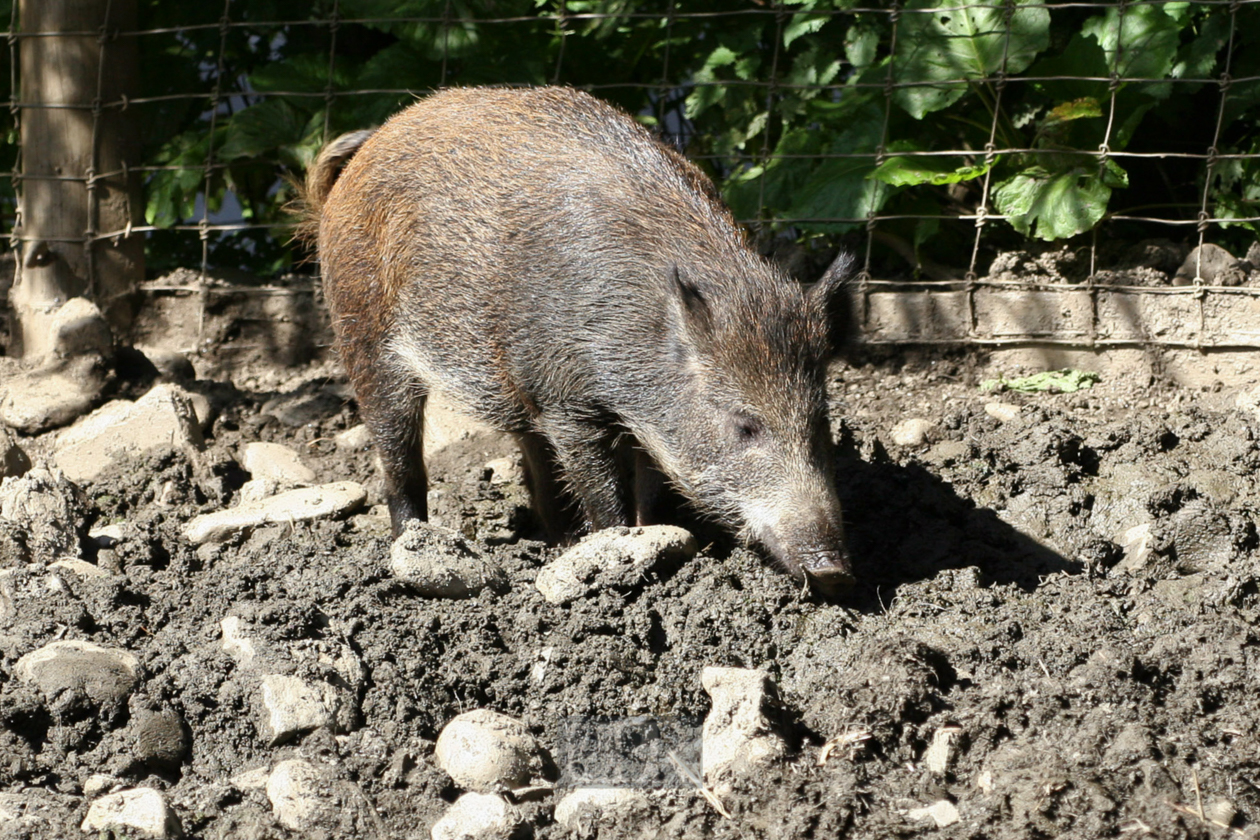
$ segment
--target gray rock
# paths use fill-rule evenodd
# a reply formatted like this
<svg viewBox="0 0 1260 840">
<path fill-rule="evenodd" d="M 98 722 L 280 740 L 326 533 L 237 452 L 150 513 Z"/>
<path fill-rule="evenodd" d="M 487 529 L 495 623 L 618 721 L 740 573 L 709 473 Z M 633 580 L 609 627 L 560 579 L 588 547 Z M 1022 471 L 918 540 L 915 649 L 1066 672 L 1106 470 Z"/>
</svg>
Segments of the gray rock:
<svg viewBox="0 0 1260 840">
<path fill-rule="evenodd" d="M 995 401 L 984 405 L 984 409 L 987 414 L 994 419 L 1002 423 L 1010 422 L 1019 416 L 1021 410 L 1020 406 L 1009 403 Z"/>
<path fill-rule="evenodd" d="M 307 831 L 321 823 L 331 822 L 336 819 L 335 798 L 329 795 L 331 775 L 305 760 L 291 759 L 279 763 L 267 779 L 266 792 L 276 817 L 284 827 L 297 832 Z"/>
<path fill-rule="evenodd" d="M 642 824 L 646 813 L 651 808 L 649 798 L 640 790 L 632 788 L 577 788 L 566 794 L 555 806 L 554 817 L 558 825 L 579 836 L 595 836 L 595 827 L 601 823 L 610 825 L 621 824 Z"/>
<path fill-rule="evenodd" d="M 261 479 L 271 481 L 282 488 L 287 488 L 312 485 L 316 479 L 315 472 L 301 462 L 299 454 L 291 448 L 281 444 L 262 442 L 251 442 L 244 447 L 241 457 L 241 464 L 254 480 Z"/>
<path fill-rule="evenodd" d="M 104 796 L 92 802 L 80 828 L 85 832 L 111 832 L 117 835 L 146 838 L 170 838 L 182 835 L 182 829 L 177 816 L 159 791 L 149 788 L 136 788 Z"/>
<path fill-rule="evenodd" d="M 257 654 L 257 648 L 246 623 L 238 617 L 230 616 L 221 620 L 221 648 L 242 667 L 249 667 L 253 665 Z"/>
<path fill-rule="evenodd" d="M 86 298 L 78 297 L 67 300 L 53 315 L 50 323 L 53 353 L 64 358 L 89 354 L 97 354 L 108 357 L 113 353 L 113 337 L 107 322 L 97 306 Z"/>
<path fill-rule="evenodd" d="M 507 577 L 500 567 L 474 550 L 462 536 L 441 527 L 412 520 L 391 546 L 390 567 L 395 575 L 403 579 L 422 596 L 440 598 L 460 598 L 475 595 L 487 587 L 506 588 Z"/>
<path fill-rule="evenodd" d="M 935 429 L 935 423 L 921 418 L 909 418 L 898 423 L 891 429 L 891 437 L 894 443 L 901 446 L 914 447 L 923 445 L 928 439 L 929 434 Z"/>
<path fill-rule="evenodd" d="M 334 440 L 338 449 L 363 450 L 372 444 L 372 435 L 365 424 L 360 424 L 343 431 L 334 436 Z"/>
<path fill-rule="evenodd" d="M 431 840 L 509 840 L 524 820 L 520 811 L 498 795 L 470 792 L 464 794 L 450 807 L 446 813 L 431 829 Z"/>
<path fill-rule="evenodd" d="M 944 440 L 931 447 L 924 457 L 931 463 L 941 466 L 950 466 L 966 460 L 971 457 L 971 447 L 966 441 Z"/>
<path fill-rule="evenodd" d="M 960 821 L 960 815 L 956 806 L 948 800 L 938 800 L 929 806 L 907 810 L 907 814 L 911 819 L 922 820 L 930 820 L 934 822 L 937 828 L 944 828 Z"/>
<path fill-rule="evenodd" d="M 111 573 L 107 570 L 86 561 L 78 559 L 62 559 L 49 564 L 50 569 L 64 569 L 82 578 L 103 577 L 109 577 Z"/>
<path fill-rule="evenodd" d="M 1201 277 L 1204 284 L 1219 286 L 1238 286 L 1246 280 L 1245 266 L 1224 248 L 1212 243 L 1207 243 L 1192 250 L 1174 276 L 1173 285 L 1180 286 L 1193 285 L 1197 276 Z"/>
<path fill-rule="evenodd" d="M 251 479 L 243 484 L 238 492 L 236 499 L 238 507 L 242 505 L 263 501 L 279 492 L 281 488 L 275 481 L 268 479 Z"/>
<path fill-rule="evenodd" d="M 93 527 L 88 534 L 89 538 L 100 548 L 107 549 L 114 548 L 129 536 L 127 527 L 120 523 Z"/>
<path fill-rule="evenodd" d="M 542 778 L 549 756 L 521 722 L 511 717 L 486 709 L 477 709 L 457 716 L 444 727 L 438 738 L 435 749 L 435 761 L 460 787 L 481 792 L 521 789 Z"/>
<path fill-rule="evenodd" d="M 761 670 L 709 666 L 703 669 L 701 682 L 713 703 L 702 728 L 702 770 L 706 781 L 711 782 L 729 773 L 746 775 L 787 755 L 787 745 L 774 729 L 767 713 L 776 705 L 776 691 L 768 673 Z"/>
<path fill-rule="evenodd" d="M 139 683 L 139 660 L 127 650 L 103 647 L 87 641 L 63 640 L 51 643 L 21 657 L 15 665 L 14 674 L 22 681 L 34 684 L 50 699 L 67 692 L 81 694 L 97 705 L 108 707 L 120 705 Z"/>
<path fill-rule="evenodd" d="M 154 387 L 135 403 L 121 400 L 110 402 L 59 434 L 55 444 L 53 458 L 58 467 L 74 482 L 90 481 L 98 477 L 121 457 L 139 456 L 164 448 L 178 448 L 193 452 L 201 449 L 203 441 L 200 427 L 188 395 L 176 386 L 162 383 Z"/>
<path fill-rule="evenodd" d="M 86 779 L 82 785 L 83 795 L 90 799 L 95 799 L 114 790 L 122 785 L 121 780 L 115 776 L 103 773 L 95 773 Z"/>
<path fill-rule="evenodd" d="M 134 740 L 134 757 L 145 764 L 158 767 L 178 767 L 190 747 L 187 727 L 179 714 L 170 708 L 158 711 L 145 710 L 134 716 L 130 727 Z"/>
<path fill-rule="evenodd" d="M 943 775 L 950 769 L 956 750 L 956 743 L 963 730 L 956 726 L 945 726 L 935 731 L 931 742 L 923 757 L 923 763 L 932 774 Z"/>
<path fill-rule="evenodd" d="M 76 559 L 80 557 L 79 532 L 84 520 L 84 504 L 77 488 L 57 471 L 36 468 L 19 477 L 0 480 L 0 519 L 11 521 L 26 532 L 25 542 L 33 562 L 50 563 L 60 559 Z"/>
<path fill-rule="evenodd" d="M 697 542 L 687 530 L 673 526 L 651 526 L 636 528 L 614 527 L 590 535 L 539 571 L 535 585 L 549 603 L 563 604 L 610 586 L 629 587 L 644 579 L 650 569 L 665 561 L 685 562 L 697 552 Z"/>
<path fill-rule="evenodd" d="M 5 385 L 3 397 L 0 401 L 0 422 L 26 434 L 36 434 L 69 424 L 89 411 L 99 398 L 108 380 L 108 371 L 101 358 L 89 356 L 79 356 L 67 361 L 12 377 Z"/>
<path fill-rule="evenodd" d="M 188 357 L 183 353 L 166 348 L 137 346 L 136 349 L 144 355 L 165 380 L 175 382 L 188 382 L 196 379 L 195 369 Z"/>
<path fill-rule="evenodd" d="M 319 690 L 315 687 L 296 677 L 276 674 L 262 676 L 260 694 L 263 713 L 261 731 L 263 738 L 272 746 L 283 743 L 297 736 L 329 724 L 332 719 Z"/>
<path fill-rule="evenodd" d="M 327 727 L 334 732 L 350 731 L 359 716 L 358 698 L 366 678 L 366 670 L 356 654 L 347 644 L 334 640 L 314 639 L 269 643 L 238 616 L 229 616 L 221 621 L 221 647 L 242 668 L 260 675 L 256 706 L 260 720 L 259 733 L 271 745 L 285 742 L 320 727 Z"/>
<path fill-rule="evenodd" d="M 367 497 L 362 485 L 352 482 L 345 481 L 293 490 L 259 501 L 251 502 L 238 507 L 198 516 L 185 525 L 183 536 L 192 543 L 221 542 L 236 533 L 267 524 L 295 523 L 321 518 L 333 518 L 350 513 L 362 506 Z"/>
</svg>

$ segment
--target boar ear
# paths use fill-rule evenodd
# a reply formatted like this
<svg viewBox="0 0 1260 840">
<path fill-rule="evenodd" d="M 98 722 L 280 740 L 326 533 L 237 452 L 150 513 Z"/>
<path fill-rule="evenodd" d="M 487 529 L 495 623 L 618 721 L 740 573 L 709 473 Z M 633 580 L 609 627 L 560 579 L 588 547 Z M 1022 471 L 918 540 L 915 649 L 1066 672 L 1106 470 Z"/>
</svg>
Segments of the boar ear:
<svg viewBox="0 0 1260 840">
<path fill-rule="evenodd" d="M 681 324 L 695 339 L 710 334 L 712 326 L 712 314 L 708 300 L 696 284 L 684 276 L 678 265 L 674 264 L 671 268 L 671 276 L 669 284 L 672 294 L 676 312 L 680 319 Z"/>
<path fill-rule="evenodd" d="M 857 315 L 856 287 L 852 280 L 852 271 L 855 261 L 851 254 L 841 251 L 818 281 L 811 286 L 806 293 L 812 305 L 825 319 L 830 345 L 833 351 L 837 351 L 846 345 L 856 334 L 858 328 Z"/>
</svg>

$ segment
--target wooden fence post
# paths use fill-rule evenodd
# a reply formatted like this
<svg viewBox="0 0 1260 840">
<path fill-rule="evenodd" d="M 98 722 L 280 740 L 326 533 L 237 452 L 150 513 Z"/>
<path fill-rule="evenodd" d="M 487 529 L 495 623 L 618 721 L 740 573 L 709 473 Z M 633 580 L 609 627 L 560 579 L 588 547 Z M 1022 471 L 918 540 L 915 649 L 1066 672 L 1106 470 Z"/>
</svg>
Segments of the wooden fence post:
<svg viewBox="0 0 1260 840">
<path fill-rule="evenodd" d="M 42 358 L 51 350 L 48 315 L 71 297 L 84 296 L 96 301 L 116 335 L 125 334 L 132 321 L 134 291 L 144 272 L 144 237 L 129 232 L 131 226 L 143 224 L 139 174 L 127 170 L 139 163 L 139 146 L 129 110 L 118 104 L 134 93 L 138 69 L 136 36 L 117 37 L 120 31 L 135 31 L 137 0 L 19 0 L 20 61 L 19 102 L 21 169 L 17 237 L 20 243 L 17 276 L 10 298 L 14 319 L 11 354 L 27 359 Z"/>
</svg>

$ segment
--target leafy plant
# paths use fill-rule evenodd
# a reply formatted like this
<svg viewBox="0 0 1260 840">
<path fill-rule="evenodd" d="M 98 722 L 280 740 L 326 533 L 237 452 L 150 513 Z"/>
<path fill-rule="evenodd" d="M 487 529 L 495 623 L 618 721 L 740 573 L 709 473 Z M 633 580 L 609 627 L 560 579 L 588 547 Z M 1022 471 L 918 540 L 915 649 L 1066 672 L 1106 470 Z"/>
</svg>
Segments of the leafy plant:
<svg viewBox="0 0 1260 840">
<path fill-rule="evenodd" d="M 972 223 L 948 224 L 983 209 L 1005 216 L 1012 234 L 1056 241 L 1089 231 L 1119 212 L 1193 219 L 1207 189 L 1208 210 L 1225 219 L 1250 219 L 1260 198 L 1260 167 L 1249 158 L 1221 157 L 1210 170 L 1194 158 L 1127 157 L 1126 152 L 1185 152 L 1256 153 L 1260 82 L 1233 82 L 1221 107 L 1220 73 L 1247 80 L 1260 74 L 1260 7 L 1186 2 L 1122 3 L 1050 8 L 1032 0 L 912 0 L 886 12 L 852 0 L 786 0 L 759 6 L 716 0 L 699 13 L 677 0 L 361 0 L 268 0 L 227 6 L 233 26 L 219 28 L 220 5 L 144 0 L 142 27 L 186 27 L 178 34 L 143 39 L 149 135 L 146 210 L 149 223 L 169 228 L 235 212 L 247 224 L 261 226 L 247 243 L 211 238 L 212 261 L 247 260 L 254 271 L 276 271 L 290 265 L 282 208 L 291 195 L 285 177 L 299 174 L 328 136 L 381 122 L 416 96 L 445 84 L 572 84 L 592 88 L 656 128 L 710 172 L 738 216 L 789 237 L 835 236 L 882 216 L 879 231 L 958 264 L 970 248 Z M 218 80 L 218 97 L 162 98 L 173 92 L 207 92 Z M 169 238 L 153 237 L 153 249 L 168 248 Z"/>
</svg>

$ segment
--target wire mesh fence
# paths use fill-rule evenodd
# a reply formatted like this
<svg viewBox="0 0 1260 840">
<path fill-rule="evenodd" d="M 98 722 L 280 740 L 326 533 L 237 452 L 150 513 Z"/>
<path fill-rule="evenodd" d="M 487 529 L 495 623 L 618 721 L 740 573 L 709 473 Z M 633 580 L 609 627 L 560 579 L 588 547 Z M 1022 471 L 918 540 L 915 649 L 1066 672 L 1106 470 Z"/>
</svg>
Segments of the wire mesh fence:
<svg viewBox="0 0 1260 840">
<path fill-rule="evenodd" d="M 323 143 L 340 132 L 379 123 L 418 95 L 451 84 L 568 84 L 591 91 L 627 109 L 707 169 L 762 248 L 786 257 L 806 280 L 842 245 L 859 253 L 863 330 L 869 342 L 1260 347 L 1260 267 L 1244 258 L 1260 219 L 1260 0 L 1092 3 L 942 0 L 879 5 L 820 0 L 703 4 L 609 0 L 375 0 L 171 2 L 141 7 L 134 28 L 116 27 L 107 0 L 100 27 L 30 29 L 15 8 L 9 25 L 10 133 L 39 111 L 71 108 L 90 119 L 93 147 L 111 115 L 125 114 L 144 136 L 113 169 L 91 154 L 80 171 L 31 172 L 17 148 L 3 199 L 13 212 L 10 239 L 25 264 L 49 239 L 27 234 L 28 194 L 41 181 L 76 190 L 88 213 L 84 233 L 53 242 L 83 249 L 89 289 L 96 289 L 93 245 L 144 236 L 151 275 L 184 265 L 197 275 L 150 289 L 211 295 L 232 268 L 271 278 L 294 265 L 284 210 L 294 178 Z M 36 39 L 77 39 L 96 42 L 100 58 L 80 102 L 40 101 L 27 96 L 22 51 Z M 140 178 L 144 192 L 112 226 L 100 224 L 101 185 L 118 178 Z M 135 90 L 110 97 L 114 44 L 134 42 L 141 72 Z M 1013 271 L 1007 252 L 1026 254 L 1025 269 L 1046 253 L 1060 255 L 1048 271 Z M 1204 265 L 1205 245 L 1224 245 L 1233 261 Z"/>
</svg>

